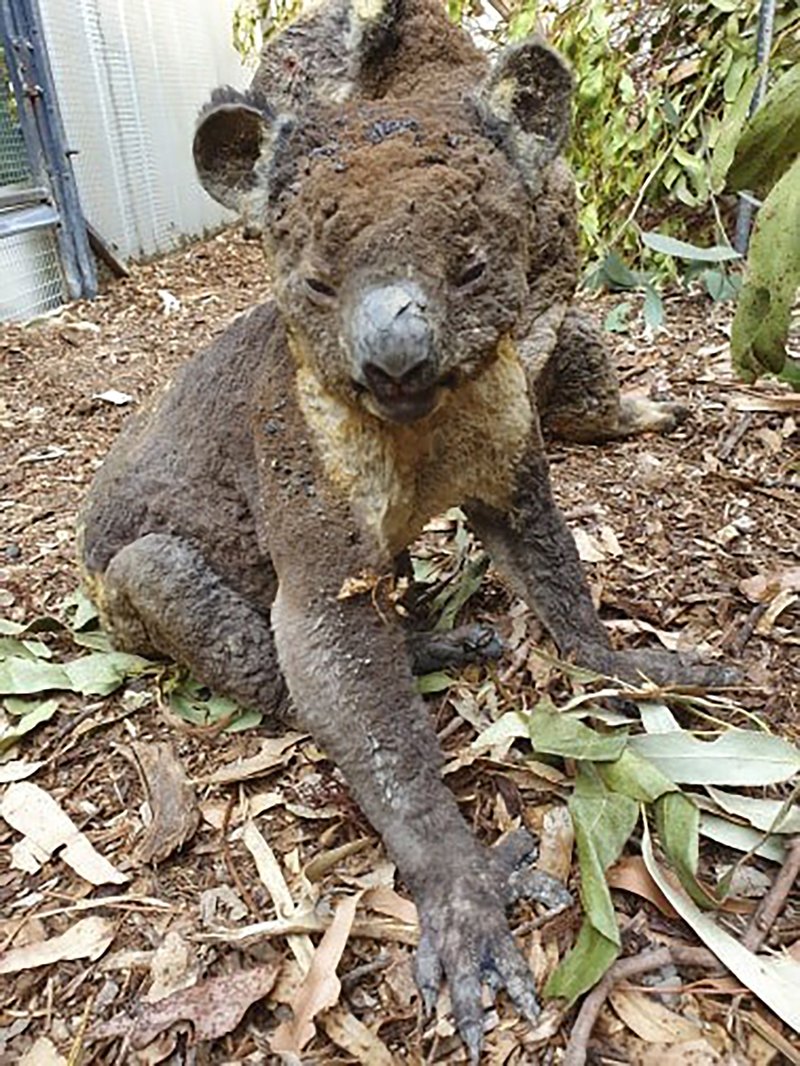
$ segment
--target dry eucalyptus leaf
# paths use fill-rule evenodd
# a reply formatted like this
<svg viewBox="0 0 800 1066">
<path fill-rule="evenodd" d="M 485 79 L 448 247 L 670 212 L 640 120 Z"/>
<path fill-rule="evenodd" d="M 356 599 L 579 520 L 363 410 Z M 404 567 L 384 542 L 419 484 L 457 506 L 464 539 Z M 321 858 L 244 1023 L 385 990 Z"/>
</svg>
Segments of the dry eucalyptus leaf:
<svg viewBox="0 0 800 1066">
<path fill-rule="evenodd" d="M 189 1022 L 193 1028 L 190 1044 L 218 1039 L 233 1030 L 251 1005 L 268 994 L 274 986 L 279 970 L 278 964 L 266 964 L 252 969 L 209 979 L 153 1003 L 138 1002 L 135 1017 L 120 1015 L 94 1027 L 90 1035 L 94 1040 L 122 1036 L 128 1037 L 132 1048 L 143 1049 L 172 1025 L 181 1022 Z"/>
<path fill-rule="evenodd" d="M 177 930 L 170 930 L 154 953 L 150 965 L 152 982 L 144 997 L 147 1001 L 153 1003 L 181 990 L 192 986 L 196 983 L 198 974 L 197 955 L 195 947 L 181 936 Z"/>
<path fill-rule="evenodd" d="M 539 841 L 539 854 L 537 865 L 539 869 L 552 875 L 565 885 L 570 874 L 575 836 L 573 823 L 566 806 L 562 804 L 549 808 L 544 816 Z"/>
<path fill-rule="evenodd" d="M 626 1025 L 631 1030 L 641 1039 L 651 1043 L 681 1043 L 703 1038 L 702 1029 L 694 1023 L 669 1009 L 652 997 L 629 988 L 615 987 L 609 994 L 609 999 L 616 1013 Z"/>
<path fill-rule="evenodd" d="M 11 784 L 0 802 L 0 816 L 26 838 L 24 843 L 32 846 L 32 855 L 41 862 L 58 850 L 60 858 L 76 871 L 84 879 L 95 885 L 124 883 L 129 879 L 96 851 L 86 836 L 81 832 L 53 798 L 44 789 L 30 782 L 23 781 Z"/>
<path fill-rule="evenodd" d="M 87 958 L 94 960 L 104 953 L 114 938 L 115 930 L 112 921 L 99 917 L 89 917 L 78 921 L 63 934 L 16 948 L 12 948 L 0 955 L 0 974 L 15 973 L 62 961 Z"/>
<path fill-rule="evenodd" d="M 139 863 L 160 862 L 177 850 L 196 833 L 200 818 L 194 788 L 169 743 L 137 742 L 131 746 L 142 777 L 153 818 L 135 849 L 134 858 Z"/>
<path fill-rule="evenodd" d="M 288 733 L 278 737 L 265 739 L 258 754 L 249 758 L 230 763 L 208 777 L 200 779 L 201 783 L 220 784 L 228 784 L 260 776 L 277 767 L 286 764 L 292 753 L 292 749 L 307 735 L 302 733 Z"/>
<path fill-rule="evenodd" d="M 351 931 L 360 894 L 355 894 L 342 900 L 336 910 L 333 920 L 316 949 L 306 976 L 291 1003 L 295 1018 L 288 1022 L 281 1023 L 272 1035 L 270 1043 L 273 1052 L 299 1055 L 315 1034 L 314 1018 L 321 1012 L 335 1005 L 339 997 L 341 986 L 336 970 Z"/>
<path fill-rule="evenodd" d="M 67 1059 L 59 1053 L 57 1049 L 50 1039 L 46 1037 L 39 1037 L 28 1050 L 18 1061 L 18 1066 L 67 1066 Z"/>
</svg>

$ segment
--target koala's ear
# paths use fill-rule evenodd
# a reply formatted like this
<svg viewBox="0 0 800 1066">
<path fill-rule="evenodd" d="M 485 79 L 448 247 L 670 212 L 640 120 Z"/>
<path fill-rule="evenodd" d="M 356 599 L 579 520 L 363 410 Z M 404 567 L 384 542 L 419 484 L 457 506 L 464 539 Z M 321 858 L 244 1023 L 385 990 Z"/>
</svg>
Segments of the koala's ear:
<svg viewBox="0 0 800 1066">
<path fill-rule="evenodd" d="M 488 127 L 497 131 L 527 183 L 534 188 L 537 184 L 537 176 L 543 167 L 558 154 L 567 139 L 570 123 L 570 110 L 573 82 L 571 73 L 566 63 L 556 51 L 539 39 L 533 38 L 519 44 L 508 47 L 500 55 L 480 95 L 479 106 Z"/>
<path fill-rule="evenodd" d="M 193 152 L 196 171 L 203 187 L 217 201 L 230 209 L 241 212 L 245 200 L 256 188 L 259 182 L 258 165 L 264 149 L 270 141 L 274 119 L 266 105 L 228 88 L 215 91 L 210 102 L 201 113 L 193 141 Z"/>
</svg>

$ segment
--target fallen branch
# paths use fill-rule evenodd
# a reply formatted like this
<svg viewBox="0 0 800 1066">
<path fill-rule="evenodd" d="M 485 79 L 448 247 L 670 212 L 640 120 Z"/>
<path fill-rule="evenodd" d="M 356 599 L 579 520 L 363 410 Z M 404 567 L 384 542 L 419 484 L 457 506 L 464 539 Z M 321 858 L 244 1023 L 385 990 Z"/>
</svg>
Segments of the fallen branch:
<svg viewBox="0 0 800 1066">
<path fill-rule="evenodd" d="M 800 873 L 800 837 L 795 837 L 787 847 L 787 854 L 783 865 L 770 889 L 760 901 L 742 941 L 743 945 L 753 952 L 757 952 L 764 942 L 772 926 L 780 913 L 793 886 Z"/>
<path fill-rule="evenodd" d="M 662 947 L 638 955 L 622 959 L 613 965 L 602 979 L 586 997 L 576 1019 L 563 1061 L 563 1066 L 584 1066 L 587 1058 L 588 1043 L 597 1018 L 612 988 L 618 983 L 643 973 L 651 972 L 673 963 L 706 968 L 716 968 L 720 965 L 713 953 L 703 948 Z"/>
</svg>

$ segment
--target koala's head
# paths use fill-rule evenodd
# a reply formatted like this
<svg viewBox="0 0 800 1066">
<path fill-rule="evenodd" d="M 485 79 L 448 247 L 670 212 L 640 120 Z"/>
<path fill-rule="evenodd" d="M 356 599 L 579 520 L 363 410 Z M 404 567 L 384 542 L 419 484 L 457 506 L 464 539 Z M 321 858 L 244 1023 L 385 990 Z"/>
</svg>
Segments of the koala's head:
<svg viewBox="0 0 800 1066">
<path fill-rule="evenodd" d="M 297 118 L 272 115 L 265 102 L 243 97 L 218 98 L 202 119 L 194 144 L 198 171 L 207 190 L 227 206 L 255 208 L 273 273 L 274 293 L 290 335 L 295 358 L 311 368 L 325 389 L 389 422 L 410 423 L 430 413 L 445 394 L 492 363 L 502 339 L 514 333 L 527 297 L 531 199 L 540 173 L 558 151 L 566 133 L 570 78 L 558 56 L 535 41 L 507 51 L 485 83 L 470 96 L 460 92 L 432 100 L 318 102 Z"/>
</svg>

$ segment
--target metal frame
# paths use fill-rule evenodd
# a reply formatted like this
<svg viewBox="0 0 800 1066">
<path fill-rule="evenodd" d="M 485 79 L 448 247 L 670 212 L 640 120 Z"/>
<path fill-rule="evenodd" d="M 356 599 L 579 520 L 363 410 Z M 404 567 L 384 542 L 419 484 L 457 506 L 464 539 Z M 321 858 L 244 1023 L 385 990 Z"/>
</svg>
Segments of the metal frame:
<svg viewBox="0 0 800 1066">
<path fill-rule="evenodd" d="M 0 200 L 0 237 L 46 227 L 55 229 L 68 294 L 70 298 L 93 298 L 97 293 L 96 272 L 59 109 L 45 42 L 37 0 L 0 0 L 0 39 L 4 47 L 9 74 L 19 108 L 20 119 L 34 182 L 38 188 L 3 194 Z"/>
</svg>

